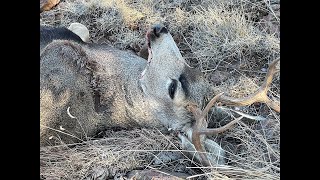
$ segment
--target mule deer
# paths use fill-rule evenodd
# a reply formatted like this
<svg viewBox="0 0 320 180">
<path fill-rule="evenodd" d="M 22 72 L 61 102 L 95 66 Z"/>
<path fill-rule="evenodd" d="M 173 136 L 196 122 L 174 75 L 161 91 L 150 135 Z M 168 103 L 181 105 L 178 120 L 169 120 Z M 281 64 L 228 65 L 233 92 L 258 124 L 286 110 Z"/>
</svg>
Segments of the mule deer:
<svg viewBox="0 0 320 180">
<path fill-rule="evenodd" d="M 218 144 L 202 135 L 217 132 L 203 133 L 200 128 L 207 125 L 203 121 L 204 116 L 199 109 L 203 104 L 203 98 L 206 94 L 211 93 L 211 89 L 199 70 L 189 67 L 180 53 L 178 48 L 168 30 L 163 25 L 155 25 L 146 32 L 146 40 L 149 54 L 148 61 L 131 53 L 119 50 L 104 44 L 92 44 L 83 42 L 77 35 L 65 28 L 40 27 L 41 32 L 40 49 L 40 114 L 40 146 L 62 142 L 67 143 L 73 143 L 94 136 L 105 128 L 116 127 L 128 128 L 139 127 L 156 127 L 163 131 L 170 129 L 180 132 L 179 136 L 184 147 L 189 150 L 199 150 L 204 151 L 201 144 L 211 153 L 206 156 L 200 153 L 194 157 L 206 165 L 224 163 L 224 151 Z M 220 101 L 227 100 L 236 102 L 221 95 Z M 193 126 L 194 122 L 193 117 L 197 119 L 197 125 Z M 203 112 L 207 112 L 213 101 Z"/>
</svg>

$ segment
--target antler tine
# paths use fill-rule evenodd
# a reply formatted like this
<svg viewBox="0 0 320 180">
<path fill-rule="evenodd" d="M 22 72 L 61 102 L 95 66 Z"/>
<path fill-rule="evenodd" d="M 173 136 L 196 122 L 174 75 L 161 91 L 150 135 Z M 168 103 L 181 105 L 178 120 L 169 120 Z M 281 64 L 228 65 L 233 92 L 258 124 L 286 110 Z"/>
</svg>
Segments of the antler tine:
<svg viewBox="0 0 320 180">
<path fill-rule="evenodd" d="M 203 165 L 207 166 L 211 166 L 210 162 L 205 154 L 205 151 L 201 143 L 200 136 L 200 135 L 204 134 L 207 135 L 211 135 L 221 133 L 231 128 L 232 126 L 243 118 L 243 116 L 240 117 L 219 128 L 215 128 L 211 129 L 207 128 L 207 124 L 205 118 L 205 117 L 209 110 L 214 104 L 221 96 L 224 93 L 220 93 L 211 99 L 211 100 L 206 106 L 204 110 L 202 111 L 194 104 L 190 104 L 188 107 L 189 111 L 191 111 L 194 116 L 196 121 L 193 127 L 192 134 L 192 142 L 195 147 L 195 148 L 199 153 L 199 155 L 202 161 Z"/>
<path fill-rule="evenodd" d="M 209 111 L 211 108 L 215 103 L 224 93 L 225 92 L 222 92 L 218 94 L 213 98 L 212 98 L 208 104 L 206 106 L 202 112 L 202 115 L 205 116 L 206 116 L 206 115 Z"/>
<path fill-rule="evenodd" d="M 272 82 L 273 77 L 276 71 L 276 64 L 280 61 L 280 57 L 279 59 L 274 60 L 269 66 L 267 74 L 261 87 L 253 94 L 243 98 L 234 98 L 223 95 L 219 100 L 219 101 L 228 105 L 230 105 L 245 106 L 250 105 L 256 102 L 261 102 L 266 104 L 277 112 L 280 112 L 280 105 L 268 98 L 267 93 Z"/>
<path fill-rule="evenodd" d="M 240 117 L 233 120 L 227 124 L 221 127 L 217 128 L 209 128 L 203 129 L 197 132 L 200 134 L 212 135 L 221 133 L 229 129 L 235 124 L 239 122 L 243 117 L 244 116 L 240 116 Z"/>
<path fill-rule="evenodd" d="M 205 153 L 205 151 L 201 143 L 200 137 L 201 133 L 200 132 L 202 128 L 203 125 L 206 124 L 205 121 L 205 116 L 203 116 L 203 113 L 196 105 L 192 104 L 193 105 L 189 105 L 188 108 L 192 113 L 194 116 L 196 121 L 193 127 L 192 132 L 192 142 L 195 148 L 199 153 L 199 155 L 202 161 L 203 165 L 207 166 L 211 166 L 211 165 L 207 157 L 204 153 Z M 208 105 L 207 106 L 208 108 Z"/>
</svg>

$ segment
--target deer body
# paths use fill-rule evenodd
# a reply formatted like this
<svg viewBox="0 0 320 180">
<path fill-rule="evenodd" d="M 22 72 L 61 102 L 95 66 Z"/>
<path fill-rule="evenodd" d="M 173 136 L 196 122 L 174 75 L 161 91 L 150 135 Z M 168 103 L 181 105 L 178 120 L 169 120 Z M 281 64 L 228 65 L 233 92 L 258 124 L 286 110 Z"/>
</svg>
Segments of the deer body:
<svg viewBox="0 0 320 180">
<path fill-rule="evenodd" d="M 40 54 L 40 146 L 62 142 L 67 143 L 73 143 L 95 135 L 106 128 L 120 127 L 124 128 L 143 127 L 156 127 L 163 131 L 170 129 L 184 132 L 190 139 L 192 132 L 192 120 L 190 114 L 185 107 L 189 102 L 201 105 L 203 96 L 207 93 L 209 89 L 200 72 L 195 69 L 190 68 L 182 57 L 176 45 L 167 29 L 160 25 L 156 25 L 148 31 L 146 37 L 149 50 L 149 57 L 148 61 L 131 53 L 118 50 L 107 45 L 89 44 L 82 42 L 77 36 L 67 29 L 57 30 L 53 28 L 46 29 L 41 26 Z M 212 151 L 220 150 L 217 156 L 222 156 L 223 152 L 220 146 L 210 140 L 211 146 L 217 147 Z M 186 146 L 190 147 L 190 142 L 182 138 L 183 143 L 189 142 Z M 219 163 L 223 162 L 220 157 Z"/>
</svg>

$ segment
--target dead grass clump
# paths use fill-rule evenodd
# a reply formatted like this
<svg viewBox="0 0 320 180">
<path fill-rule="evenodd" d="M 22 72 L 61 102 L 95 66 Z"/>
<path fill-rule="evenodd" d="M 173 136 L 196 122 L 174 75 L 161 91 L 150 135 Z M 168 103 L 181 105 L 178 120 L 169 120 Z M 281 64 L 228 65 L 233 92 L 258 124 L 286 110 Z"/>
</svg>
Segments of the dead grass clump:
<svg viewBox="0 0 320 180">
<path fill-rule="evenodd" d="M 237 81 L 233 78 L 230 78 L 226 81 L 222 83 L 219 87 L 221 92 L 225 92 L 228 95 L 232 94 L 231 95 L 236 98 L 240 98 L 252 94 L 256 91 L 257 91 L 259 87 L 256 82 L 259 82 L 260 78 L 255 78 L 253 79 L 246 77 L 241 76 Z"/>
<path fill-rule="evenodd" d="M 200 66 L 203 72 L 213 71 L 217 69 L 221 66 L 225 68 L 230 67 L 241 69 L 260 70 L 265 63 L 274 59 L 279 56 L 279 41 L 274 37 L 262 33 L 249 22 L 246 19 L 244 15 L 240 13 L 237 9 L 228 11 L 222 8 L 208 8 L 205 10 L 202 8 L 195 8 L 196 14 L 192 18 L 193 25 L 192 36 L 189 41 L 192 45 L 192 49 L 194 54 L 200 63 Z"/>
</svg>

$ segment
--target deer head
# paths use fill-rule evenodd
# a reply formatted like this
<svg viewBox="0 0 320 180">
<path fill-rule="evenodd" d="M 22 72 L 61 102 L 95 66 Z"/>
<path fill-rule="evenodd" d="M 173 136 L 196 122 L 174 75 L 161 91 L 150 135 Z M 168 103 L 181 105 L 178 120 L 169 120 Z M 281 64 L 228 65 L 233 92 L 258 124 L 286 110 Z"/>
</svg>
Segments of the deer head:
<svg viewBox="0 0 320 180">
<path fill-rule="evenodd" d="M 156 116 L 163 116 L 159 118 L 165 126 L 175 129 L 180 129 L 185 124 L 189 122 L 189 118 L 187 116 L 186 105 L 190 102 L 196 102 L 197 104 L 201 104 L 203 95 L 207 92 L 208 87 L 205 82 L 201 77 L 201 73 L 195 69 L 191 68 L 185 61 L 171 35 L 165 27 L 161 25 L 155 25 L 148 30 L 146 34 L 146 39 L 149 53 L 147 65 L 141 75 L 140 82 L 143 92 L 151 101 L 151 105 Z"/>
</svg>

